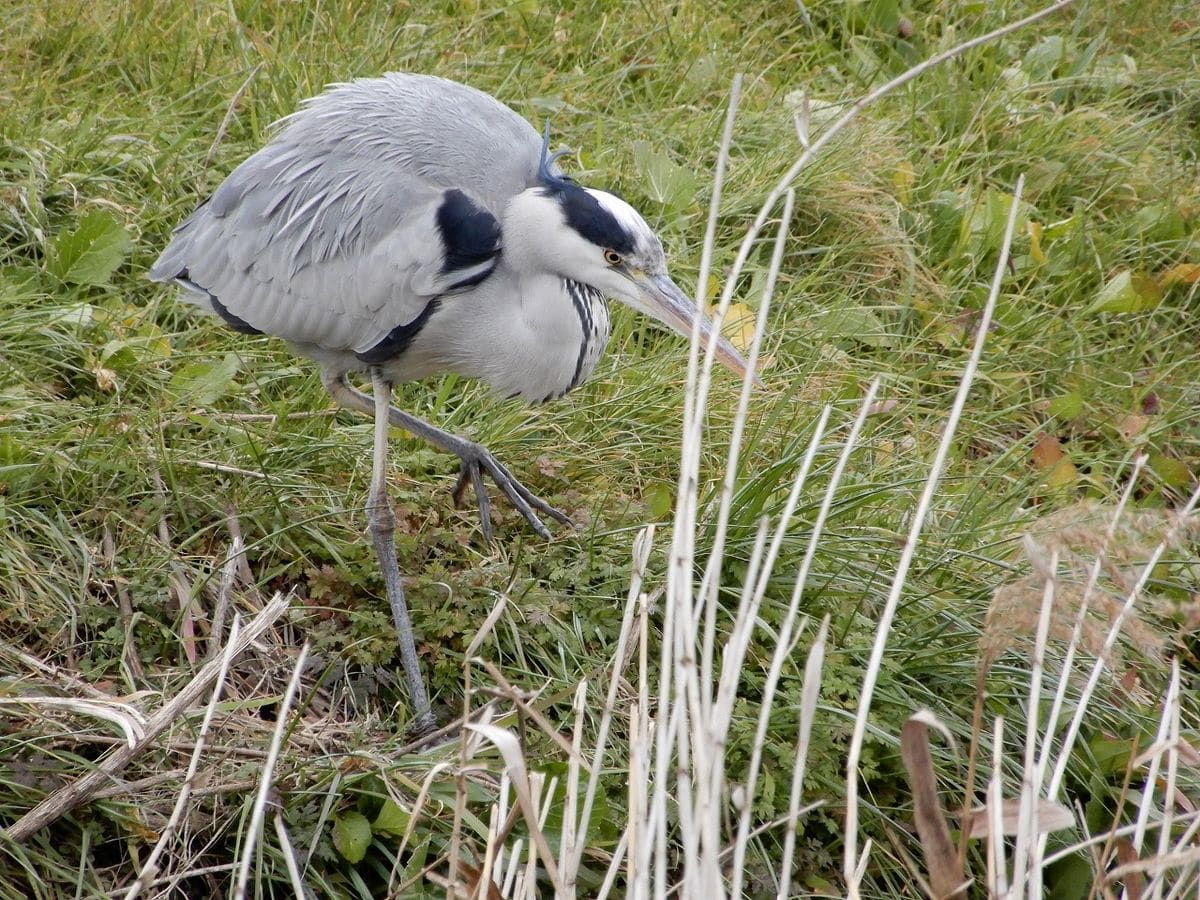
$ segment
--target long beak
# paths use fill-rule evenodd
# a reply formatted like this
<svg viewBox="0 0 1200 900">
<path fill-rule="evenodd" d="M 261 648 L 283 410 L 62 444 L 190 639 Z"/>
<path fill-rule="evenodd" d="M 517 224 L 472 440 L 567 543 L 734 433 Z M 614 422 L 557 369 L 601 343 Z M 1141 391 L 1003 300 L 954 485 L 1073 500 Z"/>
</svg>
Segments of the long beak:
<svg viewBox="0 0 1200 900">
<path fill-rule="evenodd" d="M 682 336 L 690 340 L 696 318 L 700 319 L 699 338 L 702 346 L 706 348 L 711 344 L 715 344 L 715 357 L 719 362 L 743 379 L 748 368 L 748 363 L 738 350 L 722 335 L 715 333 L 709 319 L 698 310 L 693 299 L 688 297 L 667 275 L 648 275 L 637 272 L 629 274 L 639 293 L 637 308 L 663 323 Z M 756 375 L 754 381 L 757 386 L 764 387 L 763 383 Z"/>
</svg>

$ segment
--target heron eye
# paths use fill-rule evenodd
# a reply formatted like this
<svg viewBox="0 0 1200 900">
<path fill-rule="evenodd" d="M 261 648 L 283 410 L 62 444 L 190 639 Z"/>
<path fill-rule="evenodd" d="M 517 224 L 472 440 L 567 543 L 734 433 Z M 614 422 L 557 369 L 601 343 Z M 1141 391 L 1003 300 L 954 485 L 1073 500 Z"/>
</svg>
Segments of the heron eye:
<svg viewBox="0 0 1200 900">
<path fill-rule="evenodd" d="M 604 258 L 607 263 L 612 266 L 620 265 L 623 261 L 621 255 L 611 249 L 606 249 L 604 252 Z"/>
</svg>

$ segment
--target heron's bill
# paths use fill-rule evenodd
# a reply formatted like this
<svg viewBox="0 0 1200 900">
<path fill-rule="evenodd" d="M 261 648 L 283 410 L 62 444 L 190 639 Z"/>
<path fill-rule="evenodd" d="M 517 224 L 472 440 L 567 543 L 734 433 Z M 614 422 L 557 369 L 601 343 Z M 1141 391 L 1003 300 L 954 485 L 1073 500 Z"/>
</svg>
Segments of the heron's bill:
<svg viewBox="0 0 1200 900">
<path fill-rule="evenodd" d="M 703 348 L 713 345 L 716 360 L 741 378 L 745 377 L 749 364 L 739 351 L 721 334 L 714 332 L 711 321 L 699 311 L 694 301 L 690 298 L 666 275 L 640 276 L 634 275 L 634 281 L 640 289 L 645 306 L 642 310 L 657 319 L 682 336 L 690 340 L 696 320 L 700 320 L 699 339 Z M 754 383 L 760 387 L 765 387 L 763 383 L 755 374 Z"/>
</svg>

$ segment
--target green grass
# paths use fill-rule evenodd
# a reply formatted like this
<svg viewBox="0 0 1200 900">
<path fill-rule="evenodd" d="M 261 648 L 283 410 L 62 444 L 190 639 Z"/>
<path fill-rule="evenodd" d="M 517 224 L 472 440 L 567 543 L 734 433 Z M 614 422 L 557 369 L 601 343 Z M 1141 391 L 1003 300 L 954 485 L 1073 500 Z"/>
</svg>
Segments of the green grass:
<svg viewBox="0 0 1200 900">
<path fill-rule="evenodd" d="M 293 619 L 238 685 L 243 701 L 281 694 L 288 655 L 309 637 L 325 678 L 277 773 L 286 822 L 297 848 L 316 847 L 305 877 L 321 896 L 381 896 L 397 841 L 384 834 L 356 866 L 336 850 L 324 810 L 377 812 L 385 787 L 410 803 L 438 756 L 400 755 L 406 714 L 388 612 L 361 511 L 370 475 L 370 425 L 351 413 L 332 414 L 313 368 L 270 339 L 240 337 L 189 311 L 144 276 L 174 226 L 265 138 L 269 124 L 327 83 L 394 69 L 436 73 L 491 91 L 579 154 L 563 162 L 586 183 L 618 190 L 658 227 L 682 285 L 695 281 L 718 138 L 733 72 L 747 75 L 717 236 L 714 272 L 722 275 L 763 198 L 799 152 L 787 94 L 803 87 L 815 101 L 813 123 L 919 60 L 1036 8 L 1033 3 L 810 2 L 811 25 L 789 3 L 491 4 L 118 2 L 90 5 L 50 0 L 0 11 L 0 599 L 0 639 L 115 695 L 177 690 L 190 674 L 172 577 L 195 596 L 202 638 L 236 515 L 258 591 L 295 591 Z M 987 291 L 1014 180 L 1027 174 L 1027 207 L 980 374 L 898 615 L 862 761 L 865 828 L 879 843 L 867 881 L 876 896 L 920 896 L 900 859 L 920 852 L 904 828 L 912 807 L 896 744 L 900 725 L 915 708 L 930 707 L 968 743 L 983 625 L 995 588 L 1026 573 L 1019 536 L 1081 500 L 1112 504 L 1137 452 L 1151 456 L 1132 502 L 1146 511 L 1177 506 L 1200 473 L 1200 319 L 1193 265 L 1200 264 L 1200 19 L 1189 3 L 1155 0 L 1078 6 L 933 71 L 868 111 L 797 179 L 797 206 L 764 352 L 773 360 L 751 405 L 721 593 L 731 606 L 744 577 L 759 517 L 778 517 L 822 403 L 834 404 L 834 423 L 760 613 L 764 629 L 747 656 L 730 754 L 733 782 L 746 764 L 763 677 L 816 507 L 866 382 L 879 373 L 887 411 L 872 416 L 841 489 L 802 604 L 806 616 L 832 615 L 831 645 L 805 796 L 828 802 L 803 820 L 794 893 L 839 890 L 844 756 L 877 617 Z M 669 519 L 677 469 L 686 346 L 617 308 L 613 341 L 593 380 L 557 404 L 529 410 L 455 379 L 401 388 L 401 406 L 484 442 L 535 490 L 588 524 L 544 544 L 498 503 L 498 542 L 483 547 L 474 514 L 449 507 L 456 462 L 397 433 L 391 486 L 401 517 L 398 545 L 424 664 L 442 712 L 462 708 L 465 649 L 501 593 L 512 599 L 482 653 L 564 724 L 578 679 L 602 683 L 620 625 L 636 528 Z M 16 896 L 109 896 L 134 878 L 178 792 L 179 778 L 93 802 L 22 845 L 0 844 L 0 892 Z M 1116 675 L 1141 678 L 1136 690 L 1112 691 L 1068 777 L 1073 797 L 1099 821 L 1131 821 L 1118 796 L 1129 754 L 1096 761 L 1114 742 L 1147 747 L 1171 655 L 1195 689 L 1196 645 L 1186 613 L 1198 577 L 1185 545 L 1156 571 L 1147 626 L 1162 637 L 1158 654 L 1128 651 Z M 88 720 L 4 712 L 0 722 L 0 825 L 99 758 L 113 733 Z M 178 872 L 235 860 L 252 790 L 202 797 L 173 863 Z M 785 672 L 754 809 L 763 823 L 785 811 L 804 646 Z M 228 748 L 268 741 L 255 709 L 231 702 L 211 757 L 217 782 L 254 781 L 255 761 Z M 449 850 L 455 783 L 448 772 L 399 867 L 413 875 Z M 1018 637 L 989 674 L 987 707 L 1020 731 L 1026 653 Z M 0 696 L 67 689 L 4 653 Z M 191 724 L 127 773 L 130 780 L 183 768 Z M 262 896 L 290 895 L 282 861 L 268 836 L 256 881 Z M 708 418 L 716 436 L 728 431 L 738 386 L 718 376 Z M 615 823 L 626 800 L 620 733 L 602 792 Z M 771 250 L 762 238 L 736 298 L 755 307 Z M 620 828 L 604 826 L 584 869 L 598 884 Z M 782 838 L 775 830 L 755 839 L 750 871 L 769 872 Z M 563 755 L 530 728 L 530 757 L 555 772 Z M 227 890 L 228 872 L 183 881 L 192 897 Z M 723 456 L 708 449 L 701 498 L 715 499 Z M 961 789 L 962 759 L 940 758 L 949 798 Z M 1081 896 L 1077 869 L 1050 879 L 1060 897 Z M 479 782 L 469 808 L 486 825 L 491 783 Z M 1041 434 L 1055 438 L 1065 463 L 1033 451 Z M 1185 732 L 1197 729 L 1194 690 L 1185 702 Z M 664 578 L 662 551 L 651 558 L 649 585 Z M 913 29 L 901 40 L 896 10 Z"/>
</svg>

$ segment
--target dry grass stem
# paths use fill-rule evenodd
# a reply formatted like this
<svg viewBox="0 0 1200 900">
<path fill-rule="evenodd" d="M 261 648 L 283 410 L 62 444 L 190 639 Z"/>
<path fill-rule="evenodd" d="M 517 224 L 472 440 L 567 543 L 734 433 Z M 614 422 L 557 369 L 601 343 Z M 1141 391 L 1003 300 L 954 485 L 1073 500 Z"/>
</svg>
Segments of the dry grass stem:
<svg viewBox="0 0 1200 900">
<path fill-rule="evenodd" d="M 1058 554 L 1052 554 L 1049 564 L 1041 574 L 1045 581 L 1038 621 L 1037 634 L 1031 659 L 1028 700 L 1026 707 L 1026 727 L 1019 806 L 1017 838 L 1014 853 L 1013 891 L 1019 897 L 1025 896 L 1026 880 L 1029 880 L 1028 896 L 1035 897 L 1042 895 L 1041 884 L 1042 870 L 1039 838 L 1043 832 L 1038 822 L 1039 800 L 1045 775 L 1045 762 L 1037 754 L 1045 652 L 1057 584 Z"/>
<path fill-rule="evenodd" d="M 277 809 L 272 817 L 277 840 L 283 856 L 294 896 L 300 900 L 306 900 L 313 895 L 304 883 L 296 854 L 281 811 Z"/>
<path fill-rule="evenodd" d="M 106 721 L 118 726 L 124 734 L 125 746 L 130 749 L 136 748 L 145 737 L 146 720 L 140 711 L 127 703 L 113 700 L 82 699 L 27 695 L 16 698 L 0 698 L 0 707 L 12 707 L 29 706 L 41 709 L 57 709 Z"/>
<path fill-rule="evenodd" d="M 265 479 L 269 477 L 266 473 L 211 461 L 199 460 L 176 459 L 172 461 L 176 465 L 186 465 L 218 473 L 258 479 Z"/>
<path fill-rule="evenodd" d="M 747 782 L 744 787 L 746 800 L 738 814 L 738 828 L 730 882 L 732 897 L 740 896 L 752 805 L 761 763 L 761 754 L 775 690 L 792 648 L 793 634 L 799 614 L 800 602 L 821 537 L 838 489 L 846 472 L 879 385 L 878 379 L 869 385 L 843 445 L 814 519 L 810 527 L 810 536 L 794 582 L 786 614 L 778 636 L 765 683 L 748 770 Z M 777 533 L 777 539 L 782 539 L 790 513 L 794 508 L 825 431 L 831 409 L 827 406 L 823 411 L 793 485 L 788 509 Z M 767 567 L 760 587 L 765 592 L 767 578 L 772 570 Z"/>
<path fill-rule="evenodd" d="M 987 300 L 980 317 L 971 354 L 966 364 L 929 473 L 915 511 L 884 608 L 880 614 L 876 638 L 864 677 L 846 768 L 847 806 L 846 838 L 843 856 L 843 870 L 852 900 L 859 896 L 859 887 L 852 874 L 861 866 L 857 851 L 858 807 L 858 768 L 870 708 L 891 626 L 932 500 L 945 468 L 949 452 L 982 356 L 983 347 L 1004 279 L 1018 216 L 1025 178 L 1020 176 L 1015 187 L 998 259 Z"/>
<path fill-rule="evenodd" d="M 238 577 L 240 566 L 245 564 L 245 546 L 240 534 L 235 531 L 222 569 L 212 613 L 208 650 L 209 659 L 215 658 L 220 655 L 223 644 L 225 619 L 227 615 L 234 585 Z M 231 515 L 231 521 L 236 522 Z"/>
<path fill-rule="evenodd" d="M 254 65 L 232 96 L 227 106 L 226 111 L 217 129 L 204 160 L 205 169 L 210 165 L 233 120 L 239 103 L 254 81 L 255 77 L 266 63 L 260 62 Z"/>
<path fill-rule="evenodd" d="M 1055 800 L 1066 773 L 1067 762 L 1077 739 L 1082 722 L 1105 667 L 1105 661 L 1114 646 L 1127 618 L 1134 607 L 1152 573 L 1162 556 L 1175 541 L 1177 530 L 1193 516 L 1200 495 L 1198 486 L 1179 513 L 1175 523 L 1149 555 L 1120 609 L 1113 619 L 1107 636 L 1090 670 L 1084 686 L 1077 701 L 1075 711 L 1060 744 L 1060 750 L 1047 789 L 1047 799 Z"/>
<path fill-rule="evenodd" d="M 135 758 L 153 745 L 157 737 L 181 716 L 185 714 L 211 686 L 221 670 L 221 660 L 214 660 L 205 665 L 179 693 L 146 719 L 144 738 L 134 747 L 123 746 L 115 750 L 90 772 L 46 798 L 5 831 L 5 837 L 20 843 L 76 807 L 90 799 Z M 262 637 L 288 608 L 289 601 L 278 593 L 251 621 L 230 651 L 232 658 L 236 658 Z"/>
<path fill-rule="evenodd" d="M 211 693 L 177 800 L 166 826 L 161 832 L 147 860 L 123 900 L 133 900 L 158 877 L 160 858 L 173 839 L 183 813 L 187 809 L 215 710 L 223 689 L 240 629 L 240 620 L 235 616 L 230 631 L 230 641 L 219 659 L 219 666 Z"/>
<path fill-rule="evenodd" d="M 827 614 L 811 647 L 806 661 L 799 713 L 797 746 L 789 796 L 789 813 L 784 823 L 784 845 L 779 873 L 779 887 L 776 900 L 784 900 L 790 886 L 797 823 L 802 811 L 800 805 L 801 793 L 807 765 L 811 736 L 820 690 L 830 623 L 830 618 Z"/>
<path fill-rule="evenodd" d="M 532 844 L 536 849 L 558 896 L 562 896 L 562 882 L 559 870 L 542 829 L 544 818 L 539 812 L 537 804 L 538 796 L 538 781 L 530 777 L 519 741 L 510 731 L 491 725 L 469 724 L 464 727 L 480 734 L 496 746 L 505 762 L 507 772 L 532 838 Z M 529 859 L 531 866 L 535 858 L 531 852 Z"/>
<path fill-rule="evenodd" d="M 193 591 L 185 572 L 178 559 L 172 556 L 170 563 L 170 589 L 180 613 L 180 630 L 181 644 L 189 664 L 196 664 L 198 657 L 196 645 L 195 622 L 193 612 Z M 159 540 L 164 548 L 172 548 L 167 512 L 168 505 L 166 487 L 159 472 L 154 472 L 154 482 L 162 507 L 161 513 L 158 519 L 157 532 Z"/>
<path fill-rule="evenodd" d="M 1005 848 L 1003 815 L 1004 801 L 1002 776 L 1003 770 L 1003 740 L 1005 720 L 1002 716 L 996 716 L 993 727 L 992 760 L 992 775 L 988 788 L 987 808 L 990 815 L 990 822 L 987 863 L 992 897 L 1008 897 L 1008 869 Z"/>
<path fill-rule="evenodd" d="M 1177 513 L 1164 510 L 1125 511 L 1125 497 L 1114 511 L 1094 503 L 1078 503 L 1038 521 L 1036 531 L 1026 536 L 1025 553 L 1036 569 L 1032 574 L 1002 584 L 994 593 L 981 642 L 985 672 L 1006 649 L 1026 643 L 1037 626 L 1042 576 L 1037 571 L 1053 553 L 1064 563 L 1057 579 L 1057 597 L 1051 613 L 1050 638 L 1066 645 L 1073 643 L 1095 657 L 1106 654 L 1106 662 L 1115 669 L 1123 665 L 1120 644 L 1105 648 L 1110 624 L 1121 611 L 1143 562 L 1156 544 L 1169 534 L 1172 547 L 1183 548 L 1200 537 L 1200 521 L 1180 519 Z M 1187 604 L 1150 595 L 1144 598 L 1145 614 L 1133 609 L 1126 612 L 1122 635 L 1147 660 L 1162 660 L 1169 641 L 1176 637 L 1161 623 L 1176 619 L 1193 622 L 1200 611 L 1200 597 Z M 1124 494 L 1127 495 L 1145 462 L 1145 456 L 1137 458 Z"/>
<path fill-rule="evenodd" d="M 234 900 L 244 900 L 249 882 L 251 864 L 255 854 L 255 846 L 261 835 L 270 795 L 273 790 L 273 779 L 275 767 L 282 746 L 285 729 L 288 723 L 292 705 L 298 692 L 309 650 L 307 641 L 302 647 L 294 665 L 292 674 L 280 704 L 267 758 L 263 765 L 261 779 L 252 809 L 249 824 L 245 832 L 245 839 L 234 889 Z"/>
</svg>

